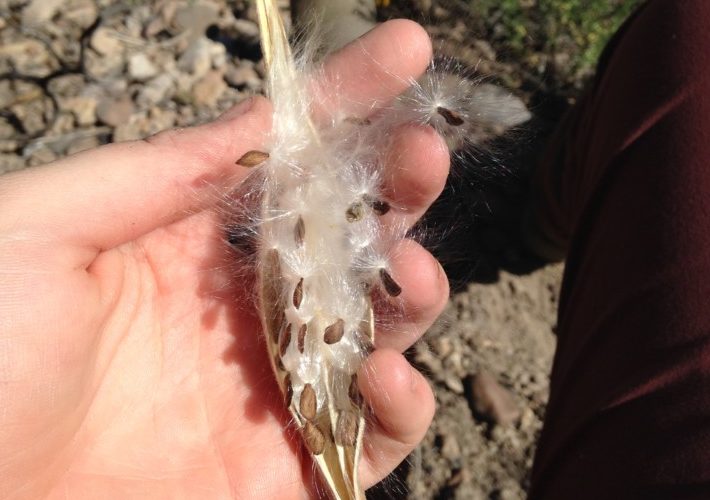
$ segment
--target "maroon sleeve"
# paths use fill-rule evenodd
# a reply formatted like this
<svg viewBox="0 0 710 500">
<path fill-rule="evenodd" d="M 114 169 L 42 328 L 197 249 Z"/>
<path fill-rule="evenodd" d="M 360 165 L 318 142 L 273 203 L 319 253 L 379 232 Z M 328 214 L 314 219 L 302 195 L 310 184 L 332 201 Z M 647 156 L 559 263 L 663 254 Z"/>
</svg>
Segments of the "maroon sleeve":
<svg viewBox="0 0 710 500">
<path fill-rule="evenodd" d="M 558 348 L 554 362 L 549 405 L 533 471 L 530 499 L 710 499 L 710 0 L 650 0 L 616 36 L 604 54 L 594 87 L 564 122 L 537 176 L 542 202 L 540 210 L 569 247 L 558 321 Z"/>
</svg>

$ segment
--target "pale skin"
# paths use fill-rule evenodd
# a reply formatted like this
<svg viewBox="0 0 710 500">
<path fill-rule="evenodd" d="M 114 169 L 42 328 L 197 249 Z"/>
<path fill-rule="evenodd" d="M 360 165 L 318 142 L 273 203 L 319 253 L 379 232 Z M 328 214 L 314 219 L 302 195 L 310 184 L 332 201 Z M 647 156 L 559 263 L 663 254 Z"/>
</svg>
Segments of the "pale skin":
<svg viewBox="0 0 710 500">
<path fill-rule="evenodd" d="M 243 280 L 230 280 L 214 187 L 237 182 L 250 172 L 234 163 L 247 151 L 267 148 L 272 108 L 264 98 L 254 98 L 225 113 L 218 121 L 198 127 L 164 132 L 144 141 L 109 145 L 41 167 L 0 177 L 0 476 L 0 498 L 195 498 L 296 499 L 317 496 L 312 466 L 292 428 L 270 368 L 257 315 Z M 368 427 L 360 477 L 366 488 L 383 479 L 421 441 L 434 413 L 434 399 L 427 381 L 400 355 L 433 321 L 446 303 L 449 287 L 438 263 L 419 245 L 404 240 L 392 266 L 402 288 L 403 321 L 379 335 L 376 351 L 368 358 L 359 385 L 376 418 Z M 384 24 L 327 61 L 323 78 L 337 78 L 347 98 L 337 113 L 364 117 L 403 89 L 407 79 L 422 73 L 432 52 L 428 39 L 420 27 L 402 20 Z M 395 206 L 404 207 L 387 217 L 413 224 L 440 192 L 448 170 L 448 155 L 440 138 L 429 128 L 412 126 L 398 130 L 391 149 L 387 190 Z"/>
</svg>

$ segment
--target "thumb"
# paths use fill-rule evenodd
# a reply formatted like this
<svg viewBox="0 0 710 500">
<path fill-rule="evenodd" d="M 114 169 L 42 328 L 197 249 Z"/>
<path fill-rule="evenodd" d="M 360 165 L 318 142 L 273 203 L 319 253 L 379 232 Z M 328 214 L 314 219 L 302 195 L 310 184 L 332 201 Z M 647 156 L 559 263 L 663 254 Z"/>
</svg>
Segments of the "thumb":
<svg viewBox="0 0 710 500">
<path fill-rule="evenodd" d="M 114 247 L 193 213 L 209 204 L 209 198 L 199 195 L 226 178 L 239 182 L 250 170 L 235 164 L 248 150 L 263 149 L 271 126 L 272 107 L 265 98 L 255 97 L 238 105 L 213 122 L 196 127 L 166 131 L 144 140 L 108 145 L 43 166 L 0 177 L 0 233 L 19 229 L 58 242 L 101 250 Z"/>
</svg>

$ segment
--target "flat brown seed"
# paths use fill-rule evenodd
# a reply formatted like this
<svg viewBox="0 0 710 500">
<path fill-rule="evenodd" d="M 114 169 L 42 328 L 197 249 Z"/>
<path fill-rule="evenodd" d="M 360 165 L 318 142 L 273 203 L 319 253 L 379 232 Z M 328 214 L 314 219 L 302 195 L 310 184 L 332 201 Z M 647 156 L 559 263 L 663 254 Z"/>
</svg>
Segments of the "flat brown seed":
<svg viewBox="0 0 710 500">
<path fill-rule="evenodd" d="M 307 421 L 302 429 L 303 438 L 310 452 L 314 455 L 319 455 L 323 453 L 325 446 L 325 437 L 322 431 L 315 425 Z"/>
<path fill-rule="evenodd" d="M 303 246 L 304 241 L 305 237 L 305 223 L 301 215 L 299 215 L 294 231 L 294 235 L 296 243 L 299 247 Z"/>
<path fill-rule="evenodd" d="M 459 113 L 443 107 L 439 106 L 436 110 L 438 114 L 442 116 L 446 122 L 448 124 L 452 126 L 459 126 L 463 124 L 464 120 Z"/>
<path fill-rule="evenodd" d="M 307 332 L 307 324 L 303 323 L 305 324 L 302 324 L 298 331 L 297 344 L 298 351 L 302 354 L 304 353 L 305 345 L 305 339 Z"/>
<path fill-rule="evenodd" d="M 293 397 L 293 388 L 290 374 L 287 374 L 284 380 L 284 394 L 285 405 L 288 409 L 291 405 Z"/>
<path fill-rule="evenodd" d="M 280 333 L 284 327 L 286 322 L 286 318 L 285 311 L 281 311 L 276 313 L 276 317 L 272 325 L 271 330 L 271 339 L 273 343 L 278 343 Z"/>
<path fill-rule="evenodd" d="M 348 391 L 349 397 L 351 401 L 356 407 L 360 407 L 362 403 L 362 397 L 359 388 L 358 383 L 358 379 L 356 374 L 352 374 L 350 385 Z"/>
<path fill-rule="evenodd" d="M 289 323 L 286 327 L 281 333 L 279 340 L 279 354 L 282 358 L 284 356 L 289 345 L 291 340 L 292 332 L 292 324 Z"/>
<path fill-rule="evenodd" d="M 391 207 L 386 201 L 380 200 L 368 195 L 363 197 L 364 200 L 373 211 L 373 212 L 379 216 L 384 215 L 390 211 Z"/>
<path fill-rule="evenodd" d="M 303 285 L 304 279 L 300 278 L 294 290 L 292 300 L 293 304 L 296 309 L 299 309 L 301 305 L 303 297 Z"/>
<path fill-rule="evenodd" d="M 299 404 L 299 412 L 305 419 L 310 420 L 315 419 L 317 412 L 317 399 L 315 391 L 310 383 L 305 385 L 301 393 Z"/>
<path fill-rule="evenodd" d="M 346 211 L 345 215 L 348 222 L 357 222 L 361 220 L 364 216 L 364 208 L 362 202 L 358 201 L 351 204 Z"/>
<path fill-rule="evenodd" d="M 270 157 L 269 153 L 256 150 L 251 150 L 246 153 L 238 160 L 237 160 L 236 164 L 249 168 L 255 167 L 265 162 Z"/>
<path fill-rule="evenodd" d="M 360 126 L 366 126 L 371 124 L 371 120 L 367 118 L 362 118 L 351 116 L 353 117 L 347 117 L 343 120 L 347 123 Z"/>
<path fill-rule="evenodd" d="M 285 367 L 280 357 L 278 355 L 274 357 L 274 362 L 278 370 L 283 371 L 285 371 Z"/>
<path fill-rule="evenodd" d="M 330 345 L 334 344 L 340 341 L 344 334 L 344 320 L 338 319 L 335 323 L 327 327 L 324 332 L 324 342 Z"/>
<path fill-rule="evenodd" d="M 343 446 L 354 446 L 356 442 L 358 429 L 358 420 L 357 415 L 352 411 L 348 410 L 344 410 L 339 412 L 337 421 L 335 434 L 334 436 L 336 444 Z"/>
<path fill-rule="evenodd" d="M 403 290 L 396 281 L 392 277 L 386 269 L 382 268 L 379 271 L 380 278 L 384 288 L 388 295 L 395 297 L 399 296 Z"/>
</svg>

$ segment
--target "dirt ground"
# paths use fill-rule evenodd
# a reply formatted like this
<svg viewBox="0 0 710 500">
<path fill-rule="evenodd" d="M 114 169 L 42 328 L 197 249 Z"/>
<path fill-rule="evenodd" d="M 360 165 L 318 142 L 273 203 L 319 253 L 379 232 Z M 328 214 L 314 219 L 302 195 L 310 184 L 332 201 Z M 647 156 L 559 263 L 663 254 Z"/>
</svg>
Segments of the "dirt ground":
<svg viewBox="0 0 710 500">
<path fill-rule="evenodd" d="M 521 244 L 517 231 L 525 201 L 526 181 L 542 133 L 566 105 L 570 96 L 552 97 L 543 77 L 498 56 L 495 47 L 469 30 L 474 24 L 461 17 L 460 2 L 421 2 L 401 0 L 381 12 L 382 17 L 411 16 L 424 23 L 440 49 L 523 103 L 541 122 L 526 125 L 499 141 L 484 145 L 457 165 L 457 174 L 426 223 L 429 228 L 443 225 L 457 229 L 439 238 L 433 248 L 450 275 L 454 289 L 445 313 L 422 341 L 409 352 L 410 359 L 431 379 L 438 406 L 435 420 L 422 445 L 388 481 L 368 494 L 370 498 L 445 499 L 524 499 L 547 398 L 550 367 L 555 345 L 553 333 L 562 265 L 544 266 L 529 255 Z M 244 1 L 200 0 L 158 0 L 154 2 L 97 0 L 0 0 L 0 173 L 36 165 L 101 144 L 147 136 L 163 129 L 206 121 L 248 95 L 261 91 L 263 72 L 253 11 Z"/>
</svg>

